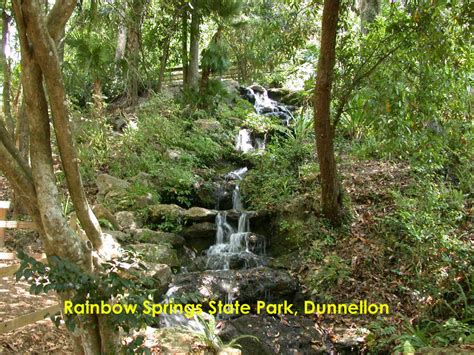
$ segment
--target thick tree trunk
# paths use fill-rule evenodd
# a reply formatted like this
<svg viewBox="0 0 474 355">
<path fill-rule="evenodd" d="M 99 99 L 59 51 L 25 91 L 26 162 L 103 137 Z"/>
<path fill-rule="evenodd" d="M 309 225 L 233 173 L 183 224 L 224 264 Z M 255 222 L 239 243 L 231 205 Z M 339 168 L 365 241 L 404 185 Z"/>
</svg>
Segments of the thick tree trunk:
<svg viewBox="0 0 474 355">
<path fill-rule="evenodd" d="M 8 41 L 9 33 L 9 29 L 11 18 L 4 10 L 2 13 L 2 45 L 0 53 L 2 63 L 3 71 L 3 88 L 2 92 L 3 98 L 3 112 L 6 124 L 6 127 L 11 137 L 14 137 L 15 125 L 12 113 L 11 106 L 11 68 L 9 59 L 7 56 Z"/>
<path fill-rule="evenodd" d="M 321 175 L 322 194 L 321 198 L 323 213 L 334 225 L 340 224 L 342 215 L 342 190 L 338 181 L 334 147 L 334 138 L 335 128 L 331 122 L 330 105 L 331 107 L 331 93 L 333 78 L 333 73 L 335 62 L 335 56 L 336 38 L 340 0 L 325 0 L 323 12 L 322 23 L 321 45 L 317 71 L 316 87 L 314 99 L 314 110 L 316 143 Z"/>
<path fill-rule="evenodd" d="M 115 61 L 117 62 L 123 59 L 125 54 L 127 39 L 127 28 L 125 18 L 125 12 L 123 7 L 120 7 L 119 10 L 120 22 L 119 20 L 118 28 L 117 41 L 115 55 Z"/>
<path fill-rule="evenodd" d="M 188 67 L 189 64 L 188 59 L 188 12 L 184 9 L 182 16 L 182 40 L 181 55 L 183 71 L 183 87 L 186 87 L 187 83 Z"/>
<path fill-rule="evenodd" d="M 47 23 L 42 12 L 42 6 L 38 0 L 21 1 L 13 0 L 13 4 L 21 48 L 22 81 L 31 142 L 31 170 L 21 158 L 14 144 L 6 139 L 4 129 L 0 126 L 0 168 L 23 199 L 28 200 L 27 205 L 38 227 L 48 257 L 55 255 L 74 263 L 86 272 L 93 272 L 93 247 L 101 256 L 102 236 L 96 219 L 89 207 L 83 190 L 78 165 L 78 161 L 69 124 L 69 116 L 57 49 L 58 42 L 62 31 L 75 6 L 75 1 L 57 1 L 49 13 Z M 110 330 L 102 334 L 99 318 L 93 316 L 81 316 L 75 331 L 72 335 L 76 352 L 85 354 L 116 353 L 116 348 L 110 338 L 117 334 Z M 73 204 L 87 237 L 82 236 L 70 227 L 63 212 L 53 168 L 49 111 L 51 111 L 62 163 Z M 58 295 L 63 303 L 74 295 L 62 293 Z"/>
<path fill-rule="evenodd" d="M 187 79 L 187 86 L 192 89 L 197 90 L 199 82 L 199 52 L 200 30 L 200 18 L 199 9 L 195 3 L 192 13 L 192 17 L 190 29 L 190 54 Z"/>
<path fill-rule="evenodd" d="M 380 11 L 380 0 L 360 0 L 360 16 L 361 30 L 364 35 L 368 32 L 367 26 L 374 21 L 376 17 Z"/>
<path fill-rule="evenodd" d="M 138 103 L 139 85 L 140 40 L 142 18 L 145 6 L 145 0 L 133 0 L 131 6 L 129 16 L 130 18 L 128 23 L 127 36 L 127 60 L 128 64 L 127 83 L 127 92 L 128 104 L 133 106 Z"/>
</svg>

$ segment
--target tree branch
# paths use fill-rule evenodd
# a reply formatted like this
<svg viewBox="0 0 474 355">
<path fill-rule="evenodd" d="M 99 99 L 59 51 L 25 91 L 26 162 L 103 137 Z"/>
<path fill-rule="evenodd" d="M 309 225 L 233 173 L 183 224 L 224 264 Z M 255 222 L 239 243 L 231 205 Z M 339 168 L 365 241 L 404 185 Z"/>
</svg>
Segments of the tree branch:
<svg viewBox="0 0 474 355">
<path fill-rule="evenodd" d="M 56 0 L 56 1 L 49 13 L 47 17 L 47 27 L 50 35 L 53 40 L 56 44 L 60 41 L 63 31 L 68 20 L 72 14 L 77 4 L 77 0 Z"/>
</svg>

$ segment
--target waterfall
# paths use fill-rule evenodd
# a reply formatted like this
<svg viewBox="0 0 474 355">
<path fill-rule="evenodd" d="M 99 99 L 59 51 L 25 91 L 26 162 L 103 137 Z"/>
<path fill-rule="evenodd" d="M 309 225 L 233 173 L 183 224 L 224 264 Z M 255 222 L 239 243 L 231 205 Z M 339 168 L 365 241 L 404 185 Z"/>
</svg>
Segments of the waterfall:
<svg viewBox="0 0 474 355">
<path fill-rule="evenodd" d="M 207 259 L 206 268 L 211 269 L 227 270 L 236 265 L 244 265 L 244 267 L 252 267 L 264 264 L 261 256 L 265 255 L 265 239 L 256 235 L 251 233 L 249 214 L 244 209 L 239 183 L 237 181 L 232 194 L 233 209 L 238 213 L 237 223 L 233 225 L 228 221 L 228 214 L 224 211 L 220 211 L 216 217 L 216 235 L 215 244 L 211 246 L 207 251 Z M 247 171 L 247 168 L 242 168 L 225 175 L 229 179 L 233 178 L 239 181 Z"/>
<path fill-rule="evenodd" d="M 251 131 L 248 129 L 241 129 L 238 134 L 236 138 L 236 150 L 245 153 L 255 150 L 255 149 L 252 143 Z"/>
</svg>

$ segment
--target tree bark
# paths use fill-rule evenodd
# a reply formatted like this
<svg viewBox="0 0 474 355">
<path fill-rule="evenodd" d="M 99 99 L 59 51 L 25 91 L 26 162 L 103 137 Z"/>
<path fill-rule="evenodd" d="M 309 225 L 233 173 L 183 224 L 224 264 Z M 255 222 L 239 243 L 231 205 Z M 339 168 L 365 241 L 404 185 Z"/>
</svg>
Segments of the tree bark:
<svg viewBox="0 0 474 355">
<path fill-rule="evenodd" d="M 51 11 L 56 11 L 57 17 L 48 28 L 39 0 L 12 0 L 19 35 L 21 52 L 21 76 L 31 140 L 31 169 L 22 160 L 14 144 L 6 139 L 4 130 L 0 124 L 0 167 L 13 186 L 28 203 L 27 205 L 38 227 L 48 257 L 55 255 L 76 264 L 85 272 L 94 272 L 92 248 L 95 248 L 100 256 L 102 243 L 101 231 L 94 224 L 97 220 L 90 209 L 85 198 L 78 166 L 78 161 L 69 124 L 69 117 L 57 50 L 61 29 L 56 23 L 62 23 L 64 27 L 76 4 L 74 0 L 56 2 Z M 75 331 L 72 335 L 77 353 L 89 354 L 106 353 L 116 353 L 116 349 L 110 340 L 111 336 L 117 334 L 110 330 L 102 334 L 98 317 L 86 315 L 80 317 Z M 53 167 L 49 111 L 51 111 L 57 140 L 69 190 L 76 212 L 87 235 L 85 238 L 70 227 L 62 210 L 61 202 Z M 62 302 L 72 298 L 72 294 L 60 293 L 59 297 Z"/>
<path fill-rule="evenodd" d="M 161 92 L 163 84 L 165 72 L 166 72 L 166 68 L 169 56 L 170 44 L 171 40 L 171 36 L 169 36 L 163 45 L 164 45 L 162 55 L 160 59 L 160 67 L 158 83 L 157 88 L 157 92 Z"/>
<path fill-rule="evenodd" d="M 11 18 L 4 10 L 2 13 L 2 45 L 0 53 L 2 63 L 3 71 L 3 88 L 2 92 L 3 100 L 3 112 L 8 131 L 12 138 L 14 136 L 15 126 L 15 122 L 13 118 L 11 107 L 11 70 L 10 61 L 7 55 L 8 42 L 9 34 L 9 29 Z"/>
<path fill-rule="evenodd" d="M 197 90 L 199 82 L 199 52 L 200 30 L 200 21 L 201 21 L 198 7 L 195 1 L 193 7 L 191 23 L 190 30 L 190 51 L 188 71 L 187 80 L 187 85 L 190 89 Z"/>
<path fill-rule="evenodd" d="M 380 11 L 380 0 L 360 0 L 360 16 L 361 30 L 364 35 L 368 32 L 367 26 L 374 21 L 376 17 Z"/>
<path fill-rule="evenodd" d="M 20 157 L 27 165 L 29 161 L 30 144 L 29 139 L 29 132 L 27 115 L 24 100 L 23 98 L 16 116 L 16 127 L 15 132 L 16 140 L 15 144 Z M 13 204 L 13 216 L 15 217 L 24 215 L 28 214 L 27 210 L 24 205 L 24 202 L 14 191 L 12 200 Z"/>
<path fill-rule="evenodd" d="M 186 87 L 187 83 L 188 67 L 189 64 L 188 59 L 188 14 L 187 9 L 183 10 L 181 21 L 182 19 L 182 42 L 181 55 L 183 71 L 183 87 Z"/>
<path fill-rule="evenodd" d="M 28 37 L 35 49 L 35 59 L 41 70 L 47 87 L 47 94 L 49 99 L 53 122 L 64 172 L 73 204 L 82 226 L 93 246 L 98 250 L 102 249 L 101 228 L 87 201 L 83 187 L 79 166 L 79 162 L 73 140 L 70 124 L 64 85 L 56 45 L 53 39 L 49 34 L 45 21 L 39 15 L 39 9 L 35 7 L 35 0 L 28 5 L 22 4 L 23 13 L 25 20 L 25 27 Z M 24 85 L 25 98 L 27 89 Z"/>
<path fill-rule="evenodd" d="M 128 26 L 127 31 L 127 40 L 126 44 L 127 48 L 127 60 L 128 64 L 127 81 L 127 98 L 128 104 L 133 106 L 138 103 L 139 85 L 140 42 L 142 18 L 145 7 L 145 0 L 133 0 L 130 7 L 129 15 L 127 21 Z"/>
<path fill-rule="evenodd" d="M 126 14 L 125 5 L 117 5 L 120 6 L 118 10 L 119 16 L 118 28 L 117 41 L 115 53 L 115 63 L 123 59 L 125 54 L 127 39 L 127 35 Z"/>
<path fill-rule="evenodd" d="M 314 125 L 316 137 L 316 144 L 321 176 L 321 184 L 322 190 L 321 199 L 323 214 L 335 225 L 341 224 L 342 210 L 342 190 L 338 181 L 334 147 L 334 138 L 335 128 L 331 122 L 330 105 L 331 107 L 331 96 L 333 77 L 333 73 L 335 62 L 336 35 L 337 31 L 340 0 L 325 0 L 324 4 L 322 20 L 322 31 L 315 92 L 314 99 Z"/>
</svg>

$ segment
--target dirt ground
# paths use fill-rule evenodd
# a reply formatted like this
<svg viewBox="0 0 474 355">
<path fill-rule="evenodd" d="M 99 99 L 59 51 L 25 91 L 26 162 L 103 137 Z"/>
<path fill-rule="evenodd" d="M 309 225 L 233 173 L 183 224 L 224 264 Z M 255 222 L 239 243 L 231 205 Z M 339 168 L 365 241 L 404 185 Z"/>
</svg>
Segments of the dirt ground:
<svg viewBox="0 0 474 355">
<path fill-rule="evenodd" d="M 65 354 L 70 353 L 72 349 L 64 326 L 56 327 L 51 320 L 47 319 L 20 328 L 10 332 L 0 334 L 0 353 L 29 354 L 43 354 L 47 353 L 58 354 Z M 29 294 L 29 285 L 25 282 L 16 282 L 13 276 L 8 277 L 2 277 L 0 280 L 0 323 L 4 322 L 35 311 L 52 306 L 58 303 L 54 295 L 45 295 L 37 296 Z M 10 199 L 10 189 L 4 177 L 0 175 L 0 201 L 5 201 Z M 7 246 L 15 244 L 15 232 L 7 231 L 6 242 L 7 247 L 0 252 L 13 252 Z M 0 260 L 0 268 L 17 263 L 15 260 Z"/>
</svg>

